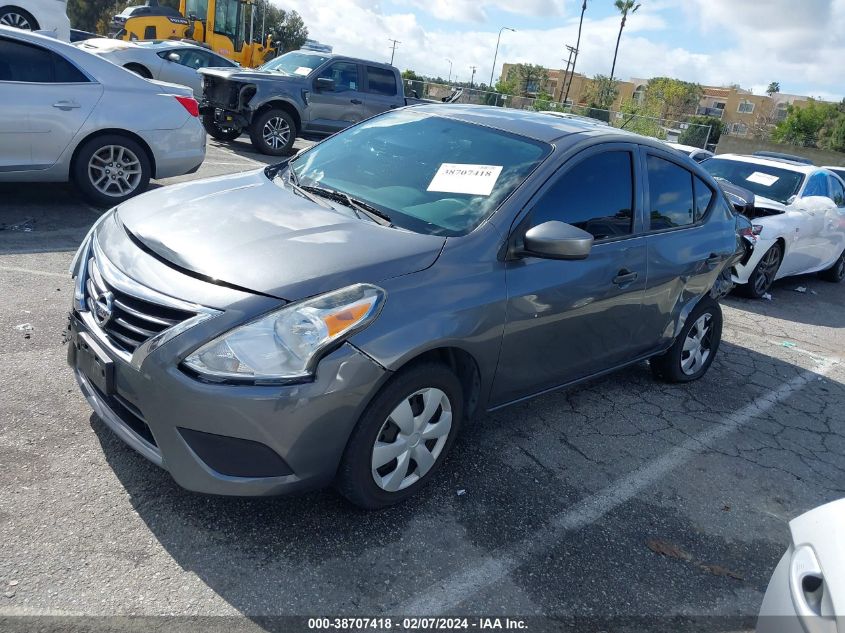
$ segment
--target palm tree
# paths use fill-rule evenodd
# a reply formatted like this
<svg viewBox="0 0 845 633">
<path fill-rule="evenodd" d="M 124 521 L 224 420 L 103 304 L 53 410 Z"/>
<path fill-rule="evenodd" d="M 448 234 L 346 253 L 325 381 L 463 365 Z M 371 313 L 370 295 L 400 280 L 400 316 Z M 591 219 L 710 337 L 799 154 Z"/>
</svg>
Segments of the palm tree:
<svg viewBox="0 0 845 633">
<path fill-rule="evenodd" d="M 640 4 L 635 3 L 635 0 L 615 0 L 615 7 L 619 10 L 622 15 L 621 23 L 617 39 L 612 68 L 610 76 L 611 82 L 614 78 L 615 68 L 621 36 L 626 23 L 627 17 L 629 13 L 635 13 L 640 8 Z"/>
<path fill-rule="evenodd" d="M 780 92 L 780 86 L 779 82 L 771 82 L 768 87 L 766 91 L 766 92 L 771 98 L 772 94 Z"/>
</svg>

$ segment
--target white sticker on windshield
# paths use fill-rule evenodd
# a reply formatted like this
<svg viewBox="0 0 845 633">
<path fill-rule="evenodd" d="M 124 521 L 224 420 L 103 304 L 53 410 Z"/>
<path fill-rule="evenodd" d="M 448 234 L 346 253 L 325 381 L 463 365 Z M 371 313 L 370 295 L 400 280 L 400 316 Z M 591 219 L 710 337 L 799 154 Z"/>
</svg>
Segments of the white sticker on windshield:
<svg viewBox="0 0 845 633">
<path fill-rule="evenodd" d="M 311 68 L 307 67 L 298 67 L 295 71 L 294 70 L 295 74 L 300 75 L 306 76 L 311 73 Z"/>
<path fill-rule="evenodd" d="M 755 171 L 745 179 L 748 181 L 763 185 L 769 187 L 779 180 L 779 177 L 764 173 Z"/>
<path fill-rule="evenodd" d="M 435 192 L 460 193 L 486 196 L 490 195 L 502 170 L 503 166 L 486 165 L 442 163 L 426 190 Z"/>
</svg>

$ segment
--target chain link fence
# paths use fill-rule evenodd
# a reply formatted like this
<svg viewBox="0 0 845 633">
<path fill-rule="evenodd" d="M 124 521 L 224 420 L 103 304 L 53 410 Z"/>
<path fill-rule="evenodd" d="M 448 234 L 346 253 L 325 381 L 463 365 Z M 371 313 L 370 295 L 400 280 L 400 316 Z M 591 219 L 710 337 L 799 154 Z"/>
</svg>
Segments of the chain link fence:
<svg viewBox="0 0 845 633">
<path fill-rule="evenodd" d="M 706 149 L 713 149 L 711 142 L 713 134 L 712 126 L 639 114 L 635 112 L 625 112 L 566 103 L 561 103 L 546 99 L 503 94 L 494 92 L 422 81 L 405 80 L 405 94 L 423 99 L 460 103 L 493 106 L 524 110 L 559 112 L 576 118 L 584 118 L 665 141 Z"/>
</svg>

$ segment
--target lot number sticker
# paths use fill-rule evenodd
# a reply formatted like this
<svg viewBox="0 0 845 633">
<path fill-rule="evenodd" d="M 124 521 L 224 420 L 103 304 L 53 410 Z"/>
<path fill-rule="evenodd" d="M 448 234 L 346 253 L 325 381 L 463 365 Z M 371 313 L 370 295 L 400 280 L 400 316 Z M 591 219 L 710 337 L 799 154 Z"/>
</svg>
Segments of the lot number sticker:
<svg viewBox="0 0 845 633">
<path fill-rule="evenodd" d="M 747 181 L 752 182 L 763 185 L 769 187 L 779 180 L 779 177 L 764 173 L 760 172 L 754 172 L 746 178 Z"/>
<path fill-rule="evenodd" d="M 298 75 L 306 76 L 310 73 L 312 69 L 308 67 L 299 67 L 293 72 Z"/>
<path fill-rule="evenodd" d="M 502 166 L 486 165 L 442 163 L 426 190 L 434 192 L 459 193 L 486 196 L 490 195 L 503 168 Z"/>
</svg>

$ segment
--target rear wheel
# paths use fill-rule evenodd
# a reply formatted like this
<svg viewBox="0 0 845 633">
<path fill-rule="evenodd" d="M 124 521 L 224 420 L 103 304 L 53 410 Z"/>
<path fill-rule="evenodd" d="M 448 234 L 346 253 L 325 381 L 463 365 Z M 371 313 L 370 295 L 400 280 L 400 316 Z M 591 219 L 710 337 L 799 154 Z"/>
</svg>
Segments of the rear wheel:
<svg viewBox="0 0 845 633">
<path fill-rule="evenodd" d="M 216 121 L 213 114 L 208 113 L 202 115 L 202 124 L 208 134 L 217 140 L 226 141 L 231 141 L 236 139 L 242 134 L 242 130 L 238 128 L 220 126 Z"/>
<path fill-rule="evenodd" d="M 94 204 L 100 206 L 113 206 L 145 190 L 151 177 L 151 165 L 146 150 L 135 141 L 122 135 L 106 135 L 91 139 L 80 148 L 72 168 L 73 181 L 84 197 Z"/>
<path fill-rule="evenodd" d="M 819 273 L 819 277 L 825 281 L 829 281 L 834 283 L 838 283 L 845 279 L 845 250 L 831 267 Z"/>
<path fill-rule="evenodd" d="M 152 79 L 152 75 L 150 71 L 145 67 L 143 65 L 131 63 L 123 67 L 146 79 Z"/>
<path fill-rule="evenodd" d="M 750 276 L 748 282 L 738 288 L 739 292 L 750 298 L 761 298 L 767 293 L 775 279 L 777 273 L 781 264 L 783 255 L 783 248 L 780 242 L 776 242 L 763 256 Z"/>
<path fill-rule="evenodd" d="M 463 396 L 460 381 L 448 367 L 435 363 L 425 363 L 403 370 L 380 390 L 361 417 L 348 442 L 338 474 L 337 487 L 344 496 L 357 505 L 372 510 L 400 502 L 412 495 L 429 481 L 435 470 L 440 466 L 453 443 L 462 420 Z"/>
<path fill-rule="evenodd" d="M 701 378 L 712 364 L 721 340 L 722 326 L 722 313 L 719 304 L 711 299 L 705 298 L 693 309 L 672 346 L 667 352 L 650 360 L 650 367 L 656 377 L 667 382 L 688 382 Z"/>
<path fill-rule="evenodd" d="M 256 149 L 262 153 L 269 155 L 278 156 L 290 153 L 296 138 L 297 131 L 295 123 L 290 115 L 282 109 L 272 108 L 259 115 L 253 120 L 249 130 L 251 142 Z"/>
<path fill-rule="evenodd" d="M 36 31 L 40 28 L 36 20 L 28 12 L 21 9 L 11 7 L 0 10 L 0 25 L 32 31 Z"/>
</svg>

